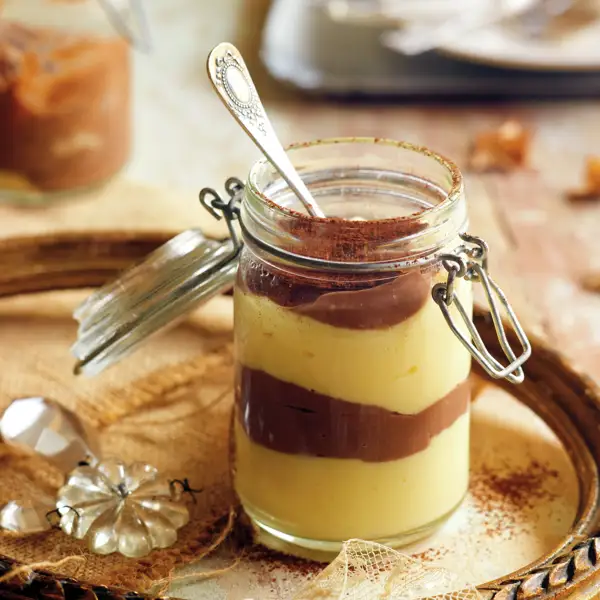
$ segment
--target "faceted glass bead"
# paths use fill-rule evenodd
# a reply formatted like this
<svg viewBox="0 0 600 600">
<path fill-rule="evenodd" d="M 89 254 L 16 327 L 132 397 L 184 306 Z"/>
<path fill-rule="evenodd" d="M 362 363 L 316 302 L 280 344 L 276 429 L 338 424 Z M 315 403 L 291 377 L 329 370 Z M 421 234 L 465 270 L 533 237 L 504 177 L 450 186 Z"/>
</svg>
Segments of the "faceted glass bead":
<svg viewBox="0 0 600 600">
<path fill-rule="evenodd" d="M 147 555 L 153 548 L 165 548 L 174 544 L 177 538 L 177 530 L 190 521 L 187 508 L 172 498 L 170 482 L 160 477 L 156 469 L 150 465 L 139 463 L 128 465 L 116 460 L 107 460 L 95 466 L 80 466 L 71 473 L 66 484 L 59 490 L 57 506 L 61 511 L 61 529 L 79 539 L 87 538 L 91 551 L 101 554 L 117 552 L 129 557 L 139 557 Z"/>
<path fill-rule="evenodd" d="M 47 517 L 48 513 L 56 509 L 50 500 L 42 500 L 33 505 L 22 505 L 14 501 L 9 502 L 0 511 L 0 529 L 21 534 L 33 534 L 43 532 L 50 529 L 51 525 Z"/>
<path fill-rule="evenodd" d="M 94 461 L 95 447 L 78 417 L 57 403 L 42 397 L 30 397 L 13 401 L 5 411 L 0 420 L 0 433 L 5 443 L 19 447 L 24 447 L 50 460 L 66 474 L 83 461 Z"/>
</svg>

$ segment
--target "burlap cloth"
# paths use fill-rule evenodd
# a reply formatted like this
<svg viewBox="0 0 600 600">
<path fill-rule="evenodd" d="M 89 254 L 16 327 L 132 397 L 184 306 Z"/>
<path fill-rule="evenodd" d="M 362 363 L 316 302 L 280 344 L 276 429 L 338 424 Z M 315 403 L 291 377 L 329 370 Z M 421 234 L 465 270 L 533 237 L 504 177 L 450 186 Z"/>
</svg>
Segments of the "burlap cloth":
<svg viewBox="0 0 600 600">
<path fill-rule="evenodd" d="M 105 456 L 116 456 L 126 461 L 143 460 L 156 466 L 169 478 L 189 478 L 192 487 L 204 489 L 195 503 L 188 501 L 192 517 L 190 524 L 181 530 L 176 547 L 155 552 L 143 560 L 126 559 L 117 554 L 103 557 L 88 552 L 85 543 L 70 538 L 60 531 L 23 538 L 0 532 L 0 553 L 27 564 L 43 562 L 54 563 L 71 556 L 83 556 L 85 560 L 63 562 L 55 571 L 97 584 L 114 585 L 142 591 L 148 589 L 153 581 L 166 577 L 174 566 L 199 556 L 223 528 L 233 501 L 229 480 L 227 446 L 232 381 L 231 372 L 232 298 L 215 298 L 178 327 L 148 342 L 140 351 L 95 379 L 72 375 L 74 360 L 68 351 L 76 336 L 76 324 L 71 315 L 74 308 L 90 291 L 66 291 L 0 299 L 0 412 L 15 398 L 34 395 L 49 396 L 75 412 L 97 433 Z M 160 237 L 148 233 L 149 240 L 167 236 L 193 226 L 220 237 L 224 230 L 194 202 L 194 195 L 158 190 L 120 180 L 96 195 L 42 209 L 21 210 L 0 206 L 0 238 L 66 231 L 116 230 L 125 227 L 147 232 L 161 230 Z M 0 444 L 0 505 L 12 499 L 33 499 L 41 492 L 53 495 L 62 478 L 46 461 L 23 456 Z M 14 256 L 1 256 L 3 274 L 18 259 Z"/>
<path fill-rule="evenodd" d="M 86 551 L 86 543 L 74 540 L 59 531 L 23 538 L 0 532 L 0 553 L 24 563 L 55 563 L 74 555 L 85 559 L 43 568 L 97 584 L 116 585 L 140 591 L 149 590 L 154 582 L 168 576 L 174 567 L 202 556 L 224 529 L 234 501 L 229 479 L 228 434 L 232 382 L 231 359 L 232 314 L 231 297 L 216 298 L 179 327 L 147 343 L 138 353 L 99 377 L 88 379 L 71 375 L 74 361 L 68 351 L 76 336 L 76 325 L 70 314 L 88 292 L 55 292 L 0 300 L 0 412 L 15 398 L 32 395 L 50 396 L 78 414 L 98 435 L 104 454 L 128 461 L 143 460 L 156 466 L 169 478 L 189 478 L 192 487 L 203 489 L 195 504 L 190 501 L 191 522 L 180 531 L 176 547 L 157 551 L 142 560 L 126 559 L 119 555 L 99 556 Z M 0 204 L 0 238 L 70 231 L 112 231 L 122 229 L 175 234 L 189 227 L 199 227 L 209 235 L 221 237 L 227 230 L 197 206 L 197 190 L 185 193 L 156 189 L 121 180 L 77 200 L 48 207 L 19 210 Z M 275 92 L 257 57 L 260 32 L 271 0 L 256 0 L 219 6 L 220 21 L 209 26 L 225 28 L 244 55 L 264 96 Z M 20 454 L 0 444 L 0 505 L 12 499 L 33 499 L 41 492 L 53 495 L 62 478 L 47 462 Z M 204 184 L 220 185 L 233 171 L 224 159 L 221 172 L 212 174 Z M 230 17 L 236 19 L 235 36 L 231 36 Z M 0 256 L 0 268 L 5 266 L 7 259 Z"/>
<path fill-rule="evenodd" d="M 190 499 L 191 523 L 181 530 L 177 545 L 171 549 L 156 551 L 142 560 L 126 559 L 119 555 L 99 556 L 87 551 L 85 542 L 77 541 L 58 531 L 22 538 L 0 533 L 0 553 L 15 558 L 24 563 L 55 562 L 70 556 L 83 556 L 86 560 L 62 563 L 58 570 L 62 573 L 99 584 L 124 586 L 139 590 L 147 589 L 153 581 L 165 577 L 175 565 L 198 556 L 224 525 L 233 502 L 228 472 L 227 434 L 231 397 L 230 298 L 220 298 L 183 325 L 150 342 L 136 355 L 97 378 L 89 379 L 72 375 L 73 360 L 68 353 L 77 331 L 71 316 L 72 309 L 83 296 L 81 292 L 61 292 L 0 301 L 0 409 L 4 409 L 12 399 L 29 395 L 42 395 L 55 399 L 78 414 L 98 435 L 104 456 L 115 456 L 127 461 L 142 460 L 154 465 L 171 478 L 189 478 L 193 488 L 203 488 L 195 505 Z M 34 499 L 41 493 L 54 494 L 61 481 L 60 474 L 43 460 L 25 456 L 0 444 L 0 504 L 13 499 Z M 212 533 L 206 533 L 216 520 Z"/>
<path fill-rule="evenodd" d="M 94 583 L 118 585 L 144 591 L 153 581 L 165 577 L 175 565 L 197 557 L 219 534 L 232 502 L 228 471 L 227 442 L 228 415 L 231 404 L 231 354 L 232 310 L 230 297 L 213 300 L 185 324 L 146 345 L 138 354 L 101 376 L 90 380 L 73 376 L 69 348 L 75 338 L 76 328 L 71 316 L 72 309 L 86 296 L 85 292 L 63 292 L 0 300 L 0 411 L 15 397 L 42 394 L 53 398 L 79 414 L 92 427 L 97 429 L 104 452 L 128 460 L 146 460 L 171 477 L 188 477 L 193 487 L 205 489 L 190 506 L 192 520 L 181 532 L 176 548 L 153 552 L 147 559 L 133 560 L 114 555 L 102 557 L 88 553 L 83 542 L 74 541 L 59 531 L 22 540 L 0 533 L 0 553 L 25 563 L 56 562 L 68 556 L 83 555 L 86 561 L 66 562 L 56 570 Z M 222 237 L 227 230 L 198 206 L 196 189 L 185 192 L 154 188 L 117 178 L 108 187 L 75 200 L 47 207 L 18 209 L 0 204 L 0 238 L 80 231 L 113 231 L 121 229 L 175 234 L 190 227 L 198 227 L 211 236 Z M 210 33 L 216 41 L 231 39 L 243 53 L 265 98 L 277 93 L 258 58 L 259 37 L 271 0 L 211 4 Z M 0 505 L 8 500 L 34 496 L 40 491 L 52 493 L 61 480 L 46 462 L 18 456 L 0 444 Z M 214 185 L 221 188 L 226 177 L 248 168 L 254 155 L 249 154 L 247 164 L 238 172 L 223 158 L 216 171 L 205 172 L 198 185 Z M 210 86 L 203 93 L 214 101 Z M 0 255 L 0 268 L 4 267 L 8 259 Z"/>
</svg>

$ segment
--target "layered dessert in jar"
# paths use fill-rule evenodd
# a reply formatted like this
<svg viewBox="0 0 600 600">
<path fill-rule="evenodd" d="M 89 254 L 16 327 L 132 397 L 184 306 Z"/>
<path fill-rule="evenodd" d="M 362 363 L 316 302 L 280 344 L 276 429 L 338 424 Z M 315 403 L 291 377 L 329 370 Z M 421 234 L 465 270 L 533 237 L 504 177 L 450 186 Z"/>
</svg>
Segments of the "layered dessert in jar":
<svg viewBox="0 0 600 600">
<path fill-rule="evenodd" d="M 124 166 L 130 153 L 130 67 L 128 42 L 118 36 L 106 37 L 73 34 L 51 29 L 45 29 L 3 19 L 0 23 L 0 165 L 0 195 L 7 196 L 12 190 L 16 197 L 33 198 L 95 186 L 107 180 Z"/>
<path fill-rule="evenodd" d="M 259 529 L 304 547 L 331 550 L 351 537 L 401 545 L 432 530 L 459 505 L 468 488 L 469 450 L 470 356 L 445 321 L 431 294 L 434 284 L 446 281 L 447 272 L 437 263 L 386 273 L 352 273 L 308 267 L 274 256 L 246 235 L 246 246 L 242 254 L 235 293 L 235 328 L 237 363 L 234 426 L 235 452 L 234 473 L 236 490 L 244 508 Z M 309 235 L 294 237 L 293 253 L 338 265 L 340 261 L 363 262 L 390 258 L 388 250 L 378 251 L 377 235 L 383 248 L 393 240 L 414 236 L 420 229 L 407 230 L 405 218 L 382 221 L 345 221 L 329 219 Z M 471 283 L 457 277 L 453 291 L 469 313 L 472 305 Z M 402 251 L 390 257 L 401 258 Z"/>
</svg>

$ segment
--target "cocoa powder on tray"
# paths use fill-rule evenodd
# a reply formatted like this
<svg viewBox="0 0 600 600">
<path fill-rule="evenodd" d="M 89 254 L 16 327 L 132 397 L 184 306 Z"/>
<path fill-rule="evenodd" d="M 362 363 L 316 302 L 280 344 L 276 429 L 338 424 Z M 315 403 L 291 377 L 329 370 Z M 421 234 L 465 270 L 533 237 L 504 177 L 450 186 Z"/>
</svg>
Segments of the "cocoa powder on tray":
<svg viewBox="0 0 600 600">
<path fill-rule="evenodd" d="M 414 559 L 422 561 L 426 563 L 434 562 L 438 561 L 444 557 L 451 551 L 444 547 L 433 547 L 421 552 L 409 555 Z"/>
<path fill-rule="evenodd" d="M 547 485 L 548 480 L 558 478 L 559 473 L 548 465 L 532 460 L 529 464 L 522 468 L 510 470 L 495 469 L 484 465 L 471 475 L 470 494 L 476 509 L 483 517 L 483 525 L 486 529 L 486 533 L 492 537 L 498 536 L 511 537 L 516 533 L 518 526 L 524 522 L 523 514 L 544 502 L 552 501 L 558 497 L 557 493 L 549 489 Z"/>
<path fill-rule="evenodd" d="M 559 473 L 553 469 L 534 460 L 530 462 L 525 469 L 505 473 L 501 473 L 485 466 L 472 477 L 471 492 L 473 496 L 482 507 L 495 505 L 500 501 L 517 509 L 531 508 L 537 504 L 536 500 L 551 499 L 554 495 L 543 485 L 548 478 L 557 478 Z"/>
<path fill-rule="evenodd" d="M 323 570 L 328 565 L 319 562 L 295 557 L 284 553 L 275 551 L 261 545 L 254 545 L 245 556 L 250 560 L 264 562 L 264 567 L 269 574 L 281 569 L 303 576 L 313 575 Z"/>
<path fill-rule="evenodd" d="M 292 573 L 305 576 L 320 572 L 327 564 L 296 557 L 278 551 L 272 550 L 260 544 L 255 543 L 253 537 L 253 531 L 247 517 L 242 513 L 237 519 L 231 534 L 231 541 L 235 549 L 239 552 L 243 553 L 246 560 L 253 562 L 260 562 L 266 573 L 272 573 L 282 568 Z"/>
</svg>

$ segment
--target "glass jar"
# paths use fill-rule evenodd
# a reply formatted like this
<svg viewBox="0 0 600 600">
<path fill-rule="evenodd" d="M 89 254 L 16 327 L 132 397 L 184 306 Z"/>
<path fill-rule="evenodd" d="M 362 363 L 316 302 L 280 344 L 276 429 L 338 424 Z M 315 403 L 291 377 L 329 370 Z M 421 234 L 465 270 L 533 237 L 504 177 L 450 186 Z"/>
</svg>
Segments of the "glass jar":
<svg viewBox="0 0 600 600">
<path fill-rule="evenodd" d="M 0 20 L 0 165 L 0 200 L 21 203 L 40 203 L 68 192 L 76 192 L 102 184 L 119 172 L 128 160 L 131 140 L 130 91 L 130 43 L 117 30 L 100 2 L 96 0 L 4 0 Z"/>
<path fill-rule="evenodd" d="M 289 157 L 328 218 L 306 217 L 297 198 L 265 159 L 253 166 L 246 185 L 231 179 L 226 185 L 231 201 L 225 202 L 211 189 L 202 190 L 201 199 L 211 212 L 221 211 L 229 221 L 231 241 L 210 243 L 197 232 L 185 232 L 117 282 L 95 293 L 75 315 L 80 322 L 79 339 L 73 350 L 83 372 L 96 373 L 130 351 L 146 336 L 234 282 L 236 370 L 233 423 L 235 488 L 244 509 L 265 542 L 277 548 L 281 540 L 293 548 L 338 552 L 344 539 L 361 538 L 399 546 L 429 533 L 453 512 L 467 492 L 469 465 L 469 372 L 473 355 L 490 375 L 520 382 L 523 378 L 522 365 L 530 354 L 530 345 L 501 291 L 487 274 L 486 243 L 466 234 L 467 211 L 461 174 L 451 162 L 423 148 L 389 140 L 352 138 L 320 141 L 290 148 Z M 483 284 L 503 350 L 510 363 L 506 368 L 488 352 L 471 321 L 473 280 Z M 500 315 L 503 305 L 523 347 L 519 358 L 508 344 Z M 242 240 L 232 223 L 239 218 Z"/>
<path fill-rule="evenodd" d="M 341 218 L 318 221 L 287 209 L 301 210 L 296 199 L 269 164 L 261 162 L 251 171 L 241 215 L 245 245 L 242 251 L 235 293 L 236 393 L 235 422 L 235 487 L 245 510 L 261 529 L 302 546 L 337 551 L 345 539 L 360 538 L 397 545 L 422 534 L 441 522 L 458 506 L 467 490 L 469 465 L 469 389 L 470 354 L 448 327 L 430 292 L 448 276 L 439 261 L 423 265 L 433 255 L 452 252 L 461 242 L 459 235 L 466 227 L 466 205 L 459 172 L 441 158 L 403 144 L 348 142 L 300 146 L 289 153 L 325 214 Z M 454 292 L 470 316 L 472 308 L 471 282 L 459 279 Z M 259 242 L 265 239 L 274 247 L 320 262 L 308 263 L 277 255 Z M 381 263 L 403 261 L 403 267 L 381 273 Z"/>
</svg>

